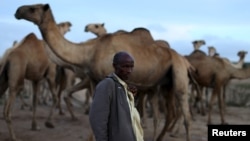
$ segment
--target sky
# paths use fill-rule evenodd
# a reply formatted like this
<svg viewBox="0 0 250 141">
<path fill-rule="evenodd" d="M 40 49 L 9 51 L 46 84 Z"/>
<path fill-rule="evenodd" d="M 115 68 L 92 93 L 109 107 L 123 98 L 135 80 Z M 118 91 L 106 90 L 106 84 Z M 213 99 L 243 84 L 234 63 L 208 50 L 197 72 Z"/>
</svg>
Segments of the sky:
<svg viewBox="0 0 250 141">
<path fill-rule="evenodd" d="M 0 9 L 0 28 L 1 32 L 0 37 L 0 56 L 2 56 L 7 49 L 10 48 L 15 40 L 20 41 L 29 33 L 34 32 L 41 40 L 42 38 L 37 26 L 32 23 L 25 20 L 17 20 L 14 16 L 16 10 L 19 6 L 33 4 L 49 4 L 52 10 L 56 22 L 70 21 L 72 24 L 71 31 L 65 34 L 65 38 L 76 43 L 85 41 L 96 36 L 94 34 L 84 32 L 85 25 L 92 23 L 104 23 L 107 30 L 110 33 L 120 30 L 132 31 L 134 28 L 141 27 L 147 28 L 155 39 L 161 39 L 167 41 L 173 49 L 182 55 L 189 55 L 193 50 L 192 41 L 201 39 L 206 41 L 206 45 L 200 47 L 204 52 L 208 52 L 208 46 L 214 46 L 220 55 L 229 59 L 233 62 L 237 62 L 239 58 L 236 53 L 241 50 L 250 52 L 250 0 L 187 0 L 128 0 L 124 1 L 112 0 L 105 1 L 79 0 L 52 0 L 26 0 L 19 1 L 15 0 L 13 3 L 8 1 L 1 2 Z M 250 62 L 250 55 L 246 54 L 245 62 Z"/>
</svg>

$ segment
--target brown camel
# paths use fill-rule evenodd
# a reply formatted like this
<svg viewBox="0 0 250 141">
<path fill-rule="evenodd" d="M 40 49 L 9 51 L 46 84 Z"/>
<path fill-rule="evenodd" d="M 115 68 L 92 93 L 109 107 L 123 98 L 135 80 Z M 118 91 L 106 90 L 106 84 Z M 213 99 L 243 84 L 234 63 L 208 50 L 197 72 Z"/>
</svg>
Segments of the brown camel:
<svg viewBox="0 0 250 141">
<path fill-rule="evenodd" d="M 205 115 L 205 108 L 203 104 L 204 103 L 203 100 L 202 96 L 204 92 L 205 89 L 201 86 L 197 86 L 191 83 L 191 96 L 190 96 L 192 101 L 194 102 L 193 105 L 193 107 L 197 108 L 198 113 L 202 113 L 200 114 Z M 201 46 L 205 45 L 206 44 L 205 40 L 196 40 L 192 41 L 193 46 L 194 50 L 194 51 L 199 50 L 200 50 Z M 192 110 L 191 109 L 192 113 L 193 118 L 194 118 L 194 114 Z M 196 105 L 199 104 L 200 104 L 200 106 Z M 196 92 L 196 96 L 195 94 Z"/>
<path fill-rule="evenodd" d="M 160 104 L 163 100 L 161 95 L 153 93 L 153 91 L 150 91 L 143 93 L 141 91 L 137 99 L 137 108 L 141 116 L 143 125 L 146 129 L 146 124 L 145 107 L 147 101 L 145 100 L 148 100 L 152 108 L 153 122 L 154 122 L 153 139 L 155 140 L 157 132 L 156 133 L 159 121 L 159 108 Z M 106 28 L 104 27 L 104 23 L 92 23 L 85 25 L 85 32 L 90 32 L 94 34 L 98 37 L 108 34 Z M 177 117 L 176 113 L 173 112 L 169 112 L 170 111 L 174 111 L 173 109 L 177 106 L 173 103 L 169 102 L 165 104 L 168 104 L 168 117 L 169 120 L 165 122 L 169 125 L 168 131 L 172 131 L 173 128 L 179 117 Z M 160 46 L 168 48 L 170 48 L 170 47 L 167 41 L 163 40 L 155 40 L 155 44 L 156 43 Z M 118 34 L 125 33 L 128 31 L 120 30 L 114 34 Z M 191 65 L 184 57 L 184 62 L 185 60 L 188 67 L 188 68 L 192 66 Z M 194 84 L 192 80 L 191 84 L 192 82 L 197 88 L 197 84 Z M 172 99 L 169 97 L 168 98 L 167 96 L 168 101 L 172 101 L 168 99 Z M 167 109 L 162 110 L 164 111 L 167 111 Z M 163 93 L 165 92 L 160 92 Z"/>
<path fill-rule="evenodd" d="M 34 33 L 30 33 L 20 42 L 15 46 L 9 49 L 7 54 L 4 59 L 3 65 L 0 71 L 0 97 L 4 94 L 7 89 L 9 90 L 9 96 L 5 103 L 4 110 L 4 117 L 6 121 L 10 133 L 11 139 L 15 141 L 16 137 L 12 126 L 11 113 L 12 105 L 14 101 L 17 94 L 23 89 L 24 83 L 24 79 L 30 80 L 32 82 L 33 94 L 34 92 L 33 98 L 32 107 L 33 113 L 31 130 L 39 130 L 39 126 L 37 125 L 36 118 L 36 113 L 37 97 L 39 92 L 38 87 L 40 86 L 42 79 L 47 79 L 50 87 L 50 91 L 52 92 L 54 102 L 51 108 L 48 118 L 46 122 L 46 126 L 51 126 L 50 121 L 52 117 L 53 110 L 57 104 L 56 79 L 56 64 L 51 62 L 46 53 L 45 48 L 47 45 L 43 40 L 39 40 Z"/>
<path fill-rule="evenodd" d="M 190 62 L 197 70 L 197 71 L 194 75 L 196 80 L 201 86 L 213 88 L 212 95 L 209 104 L 208 124 L 211 124 L 211 114 L 214 102 L 215 96 L 219 97 L 218 98 L 219 106 L 220 110 L 221 122 L 222 124 L 226 124 L 226 122 L 224 116 L 224 107 L 221 97 L 221 91 L 224 86 L 232 79 L 245 79 L 250 77 L 250 69 L 237 69 L 233 67 L 222 59 L 217 57 L 212 57 L 208 56 L 203 52 L 199 50 L 195 50 L 195 51 L 190 54 L 190 55 L 185 57 L 190 61 Z"/>
<path fill-rule="evenodd" d="M 102 36 L 103 35 L 108 34 L 106 28 L 104 27 L 104 23 L 89 23 L 91 24 L 87 24 L 85 27 L 85 31 L 84 29 L 85 32 L 90 32 L 94 34 L 98 37 Z M 157 44 L 161 45 L 159 46 L 164 46 L 169 48 L 170 46 L 168 42 L 164 40 L 155 40 Z M 125 33 L 128 31 L 123 30 L 119 30 L 114 33 L 116 34 Z"/>
<path fill-rule="evenodd" d="M 243 67 L 245 56 L 247 53 L 248 52 L 241 50 L 242 51 L 238 51 L 237 56 L 239 56 L 239 59 L 237 63 L 233 63 L 228 59 L 224 57 L 220 57 L 219 54 L 218 52 L 217 54 L 216 48 L 213 46 L 208 46 L 209 57 L 210 56 L 214 57 L 218 57 L 220 58 L 226 63 L 231 65 L 235 68 L 240 69 L 244 68 Z M 226 94 L 226 89 L 227 85 L 226 84 L 223 88 L 223 103 L 225 106 Z"/>
<path fill-rule="evenodd" d="M 241 69 L 242 67 L 243 69 L 244 61 L 245 57 L 247 53 L 247 51 L 241 50 L 239 52 L 238 50 L 237 56 L 239 56 L 239 59 L 237 63 L 231 63 L 231 62 L 230 60 L 226 58 L 221 58 L 225 60 L 225 62 L 226 62 L 232 65 L 233 67 Z M 218 54 L 215 47 L 213 46 L 208 46 L 209 57 L 210 56 L 215 56 L 217 52 L 217 54 Z"/>
<path fill-rule="evenodd" d="M 167 89 L 170 95 L 175 95 L 182 110 L 185 120 L 184 124 L 186 128 L 187 140 L 190 141 L 190 135 L 189 131 L 190 125 L 190 117 L 187 90 L 188 92 L 188 85 L 189 81 L 188 74 L 188 69 L 182 56 L 181 56 L 172 49 L 160 46 L 155 43 L 149 31 L 143 28 L 137 28 L 130 32 L 118 34 L 109 34 L 78 44 L 66 40 L 60 33 L 56 26 L 55 20 L 52 14 L 52 11 L 49 4 L 36 4 L 34 5 L 25 5 L 18 8 L 15 14 L 16 19 L 23 19 L 35 23 L 39 28 L 44 39 L 48 44 L 50 46 L 46 46 L 49 51 L 51 59 L 59 65 L 61 66 L 65 66 L 72 69 L 79 76 L 85 79 L 86 73 L 90 80 L 96 84 L 105 77 L 105 76 L 113 71 L 112 62 L 113 55 L 117 52 L 123 50 L 131 54 L 135 60 L 135 67 L 130 79 L 129 79 L 128 83 L 135 85 L 140 90 L 144 90 L 153 89 L 157 86 L 161 86 L 161 89 Z M 160 141 L 164 137 L 166 124 L 158 139 Z M 81 81 L 84 85 L 85 82 Z"/>
</svg>

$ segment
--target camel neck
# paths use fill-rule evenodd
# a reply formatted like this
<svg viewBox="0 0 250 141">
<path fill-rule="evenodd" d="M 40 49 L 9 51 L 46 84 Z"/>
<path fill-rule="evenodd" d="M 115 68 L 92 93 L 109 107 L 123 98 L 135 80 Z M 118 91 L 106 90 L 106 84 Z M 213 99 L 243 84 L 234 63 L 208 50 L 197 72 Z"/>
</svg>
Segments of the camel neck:
<svg viewBox="0 0 250 141">
<path fill-rule="evenodd" d="M 82 47 L 79 47 L 79 44 L 75 44 L 65 39 L 63 35 L 60 32 L 55 21 L 51 12 L 51 9 L 44 13 L 44 17 L 41 23 L 40 22 L 39 28 L 42 34 L 43 38 L 47 43 L 48 45 L 46 50 L 48 51 L 50 57 L 56 64 L 68 67 L 73 66 L 81 66 L 87 61 L 85 57 L 89 55 L 85 55 L 84 53 L 88 54 L 90 53 L 85 50 L 87 50 L 87 46 L 86 48 Z"/>
</svg>

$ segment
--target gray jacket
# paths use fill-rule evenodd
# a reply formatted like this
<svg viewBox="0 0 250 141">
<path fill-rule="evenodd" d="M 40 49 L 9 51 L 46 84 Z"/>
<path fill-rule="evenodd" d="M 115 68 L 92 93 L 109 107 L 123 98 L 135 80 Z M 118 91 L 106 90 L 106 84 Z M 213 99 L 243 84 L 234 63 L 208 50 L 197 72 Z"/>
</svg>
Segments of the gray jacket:
<svg viewBox="0 0 250 141">
<path fill-rule="evenodd" d="M 125 91 L 122 85 L 121 85 L 113 74 L 110 75 L 97 84 L 93 98 L 93 101 L 90 110 L 89 117 L 90 123 L 96 139 L 96 141 L 136 141 L 136 138 L 133 131 L 131 117 L 126 95 Z"/>
</svg>

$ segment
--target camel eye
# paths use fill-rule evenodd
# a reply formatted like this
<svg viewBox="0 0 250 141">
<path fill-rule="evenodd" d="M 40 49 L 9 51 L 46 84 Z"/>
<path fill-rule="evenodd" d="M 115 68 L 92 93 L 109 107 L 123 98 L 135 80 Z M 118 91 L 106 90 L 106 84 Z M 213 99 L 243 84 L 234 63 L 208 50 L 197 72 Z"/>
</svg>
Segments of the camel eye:
<svg viewBox="0 0 250 141">
<path fill-rule="evenodd" d="M 98 25 L 95 25 L 95 28 L 98 28 Z"/>
<path fill-rule="evenodd" d="M 36 12 L 35 11 L 35 8 L 31 8 L 28 10 L 32 13 Z"/>
</svg>

